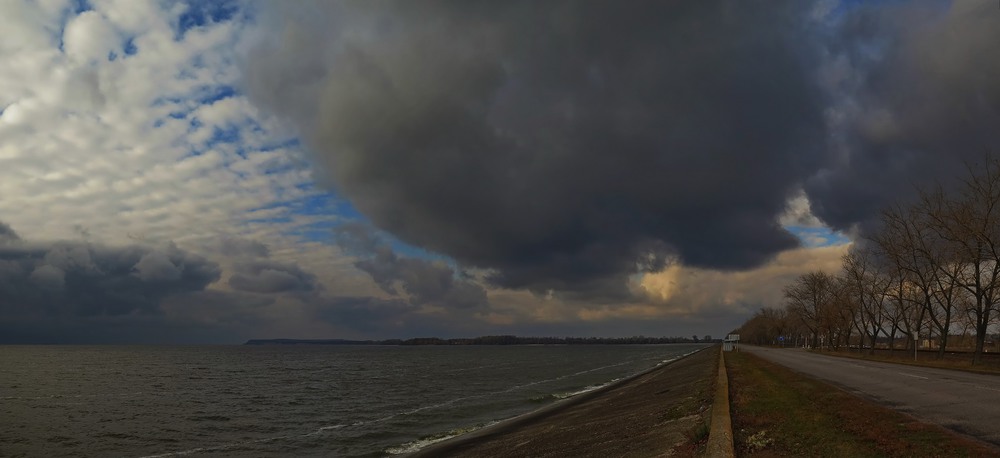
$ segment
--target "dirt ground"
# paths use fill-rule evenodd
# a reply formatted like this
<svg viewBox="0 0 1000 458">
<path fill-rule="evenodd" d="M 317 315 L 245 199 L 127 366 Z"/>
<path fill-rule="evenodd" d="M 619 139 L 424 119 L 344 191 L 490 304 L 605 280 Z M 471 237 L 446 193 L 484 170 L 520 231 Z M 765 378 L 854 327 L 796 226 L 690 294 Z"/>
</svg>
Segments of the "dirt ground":
<svg viewBox="0 0 1000 458">
<path fill-rule="evenodd" d="M 677 445 L 686 443 L 703 422 L 711 404 L 713 380 L 717 370 L 719 347 L 712 347 L 602 391 L 570 399 L 567 403 L 527 415 L 482 431 L 431 446 L 412 455 L 416 457 L 637 457 L 670 456 Z"/>
</svg>

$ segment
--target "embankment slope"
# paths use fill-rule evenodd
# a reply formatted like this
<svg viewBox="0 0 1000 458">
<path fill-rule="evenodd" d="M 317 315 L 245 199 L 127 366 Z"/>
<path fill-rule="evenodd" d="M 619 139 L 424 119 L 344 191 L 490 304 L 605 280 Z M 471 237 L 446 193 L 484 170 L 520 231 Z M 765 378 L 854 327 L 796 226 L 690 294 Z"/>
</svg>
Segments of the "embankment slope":
<svg viewBox="0 0 1000 458">
<path fill-rule="evenodd" d="M 514 419 L 475 433 L 430 446 L 411 456 L 418 457 L 456 457 L 460 456 L 491 457 L 512 457 L 663 456 L 679 444 L 686 442 L 689 433 L 701 423 L 712 401 L 712 381 L 717 369 L 719 346 L 713 346 L 601 391 L 582 396 L 578 399 Z"/>
</svg>

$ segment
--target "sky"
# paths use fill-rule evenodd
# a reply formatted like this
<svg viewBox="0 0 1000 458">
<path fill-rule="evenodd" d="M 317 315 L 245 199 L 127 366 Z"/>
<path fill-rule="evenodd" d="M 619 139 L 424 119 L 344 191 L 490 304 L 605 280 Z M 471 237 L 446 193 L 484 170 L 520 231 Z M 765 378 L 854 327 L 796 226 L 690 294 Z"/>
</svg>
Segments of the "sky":
<svg viewBox="0 0 1000 458">
<path fill-rule="evenodd" d="M 526 336 L 722 336 L 762 307 L 781 305 L 781 287 L 810 269 L 835 271 L 852 242 L 873 230 L 882 207 L 911 199 L 917 186 L 954 180 L 966 166 L 1000 149 L 1000 10 L 994 0 L 904 2 L 703 0 L 686 2 L 410 2 L 51 0 L 0 0 L 0 299 L 0 343 L 238 343 L 251 338 L 332 338 L 365 339 L 512 334 Z"/>
</svg>

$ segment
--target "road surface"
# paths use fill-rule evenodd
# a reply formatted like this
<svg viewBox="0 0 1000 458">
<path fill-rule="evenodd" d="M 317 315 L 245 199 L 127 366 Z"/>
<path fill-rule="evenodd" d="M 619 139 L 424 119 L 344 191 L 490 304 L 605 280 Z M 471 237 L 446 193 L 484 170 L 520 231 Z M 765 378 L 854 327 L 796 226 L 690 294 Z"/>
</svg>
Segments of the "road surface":
<svg viewBox="0 0 1000 458">
<path fill-rule="evenodd" d="M 824 381 L 832 383 L 853 393 L 886 405 L 928 422 L 934 423 L 987 442 L 1000 446 L 1000 376 L 975 374 L 966 372 L 892 364 L 835 357 L 812 353 L 799 349 L 773 349 L 741 345 L 740 349 Z"/>
</svg>

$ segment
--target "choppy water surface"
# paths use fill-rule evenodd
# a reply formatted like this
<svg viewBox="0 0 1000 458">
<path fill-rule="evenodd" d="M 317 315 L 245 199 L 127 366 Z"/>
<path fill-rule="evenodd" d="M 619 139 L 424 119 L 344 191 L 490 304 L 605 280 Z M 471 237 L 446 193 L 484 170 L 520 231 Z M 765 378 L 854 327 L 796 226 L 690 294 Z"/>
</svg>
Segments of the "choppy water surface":
<svg viewBox="0 0 1000 458">
<path fill-rule="evenodd" d="M 47 456 L 287 456 L 383 456 L 413 451 L 430 442 L 542 407 L 549 402 L 625 377 L 704 346 L 679 344 L 639 346 L 464 346 L 453 347 L 341 346 L 195 346 L 180 347 L 130 346 L 0 346 L 0 450 L 2 455 Z"/>
</svg>

